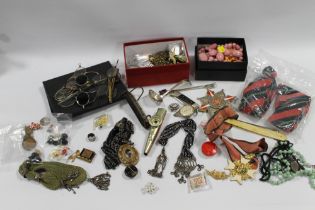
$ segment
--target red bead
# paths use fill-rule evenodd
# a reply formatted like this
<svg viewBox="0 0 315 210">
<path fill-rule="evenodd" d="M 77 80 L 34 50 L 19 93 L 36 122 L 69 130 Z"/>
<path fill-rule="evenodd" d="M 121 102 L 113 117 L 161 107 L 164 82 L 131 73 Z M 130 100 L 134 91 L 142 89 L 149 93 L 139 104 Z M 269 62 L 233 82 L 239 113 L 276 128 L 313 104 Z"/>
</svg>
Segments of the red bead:
<svg viewBox="0 0 315 210">
<path fill-rule="evenodd" d="M 202 144 L 202 153 L 207 156 L 212 156 L 216 154 L 217 152 L 217 147 L 215 143 L 208 141 Z"/>
</svg>

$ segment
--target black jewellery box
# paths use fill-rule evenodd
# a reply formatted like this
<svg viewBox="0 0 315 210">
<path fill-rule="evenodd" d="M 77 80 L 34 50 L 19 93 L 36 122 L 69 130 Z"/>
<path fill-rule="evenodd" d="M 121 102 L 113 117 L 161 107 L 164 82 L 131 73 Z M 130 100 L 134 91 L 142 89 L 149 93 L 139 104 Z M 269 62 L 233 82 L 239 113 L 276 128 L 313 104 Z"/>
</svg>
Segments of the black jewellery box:
<svg viewBox="0 0 315 210">
<path fill-rule="evenodd" d="M 73 76 L 74 72 L 52 79 L 43 82 L 44 87 L 47 97 L 50 108 L 52 113 L 65 113 L 70 114 L 74 117 L 78 116 L 91 111 L 99 108 L 104 107 L 110 104 L 108 100 L 107 91 L 106 72 L 113 67 L 112 66 L 109 61 L 102 63 L 90 67 L 84 68 L 85 72 L 92 72 L 95 74 L 100 75 L 105 82 L 97 88 L 97 95 L 93 101 L 93 103 L 88 104 L 83 108 L 74 102 L 72 106 L 67 107 L 63 107 L 59 105 L 55 98 L 56 92 L 66 85 L 69 78 Z M 120 79 L 117 79 L 115 83 L 115 87 L 112 104 L 125 98 L 123 96 L 127 90 L 125 86 Z"/>
<path fill-rule="evenodd" d="M 195 74 L 195 80 L 204 80 L 225 81 L 244 81 L 247 73 L 248 60 L 245 42 L 244 38 L 207 38 L 203 37 L 197 39 L 197 45 L 195 49 L 195 63 L 196 67 Z M 232 62 L 210 61 L 200 61 L 198 54 L 198 46 L 203 45 L 209 45 L 215 43 L 219 45 L 223 45 L 229 43 L 235 43 L 239 45 L 243 48 L 243 62 Z"/>
</svg>

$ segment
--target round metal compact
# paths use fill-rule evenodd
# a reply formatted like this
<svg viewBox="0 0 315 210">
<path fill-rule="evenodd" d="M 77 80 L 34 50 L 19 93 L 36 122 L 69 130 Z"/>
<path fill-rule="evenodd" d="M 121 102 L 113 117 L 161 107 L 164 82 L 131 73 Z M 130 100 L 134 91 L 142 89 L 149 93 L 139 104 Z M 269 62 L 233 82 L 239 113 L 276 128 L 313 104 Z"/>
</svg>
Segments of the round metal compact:
<svg viewBox="0 0 315 210">
<path fill-rule="evenodd" d="M 137 150 L 132 145 L 126 144 L 122 144 L 124 145 L 121 145 L 118 151 L 118 155 L 120 162 L 127 166 L 134 165 L 136 165 L 139 161 L 139 154 Z"/>
</svg>

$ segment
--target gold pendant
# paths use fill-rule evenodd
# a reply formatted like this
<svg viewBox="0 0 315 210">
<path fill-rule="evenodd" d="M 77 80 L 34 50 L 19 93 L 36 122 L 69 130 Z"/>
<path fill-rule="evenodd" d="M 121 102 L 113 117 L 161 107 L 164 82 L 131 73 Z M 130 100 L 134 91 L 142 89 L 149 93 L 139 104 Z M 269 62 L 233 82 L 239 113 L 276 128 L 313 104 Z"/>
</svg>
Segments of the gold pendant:
<svg viewBox="0 0 315 210">
<path fill-rule="evenodd" d="M 136 165 L 139 161 L 139 154 L 137 150 L 132 145 L 126 144 L 122 144 L 124 145 L 121 145 L 118 151 L 118 155 L 119 159 L 125 166 Z"/>
<path fill-rule="evenodd" d="M 206 170 L 207 175 L 208 175 L 217 180 L 224 180 L 228 178 L 230 176 L 224 172 L 214 170 L 210 171 Z"/>
</svg>

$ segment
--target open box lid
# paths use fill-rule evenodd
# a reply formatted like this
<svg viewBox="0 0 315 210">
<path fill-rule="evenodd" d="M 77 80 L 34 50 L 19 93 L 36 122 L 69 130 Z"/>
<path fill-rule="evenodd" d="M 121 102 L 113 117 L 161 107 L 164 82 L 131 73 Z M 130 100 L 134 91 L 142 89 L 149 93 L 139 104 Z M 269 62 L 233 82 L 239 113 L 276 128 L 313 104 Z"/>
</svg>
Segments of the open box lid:
<svg viewBox="0 0 315 210">
<path fill-rule="evenodd" d="M 143 55 L 147 55 L 154 54 L 158 52 L 167 50 L 168 45 L 173 44 L 180 44 L 184 47 L 183 51 L 186 58 L 187 59 L 185 63 L 179 63 L 175 65 L 189 64 L 191 62 L 190 61 L 186 45 L 184 38 L 180 37 L 177 38 L 171 38 L 157 39 L 142 41 L 137 41 L 124 43 L 124 51 L 125 67 L 126 69 L 135 68 L 148 68 L 146 67 L 136 67 L 128 65 L 132 59 L 132 57 L 136 54 Z M 160 67 L 163 67 L 167 66 L 166 64 Z M 159 67 L 161 66 L 153 66 L 155 67 Z M 170 65 L 174 65 L 175 64 L 168 64 Z"/>
</svg>

